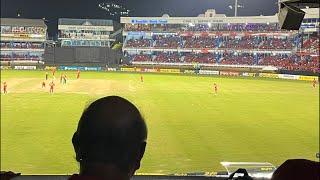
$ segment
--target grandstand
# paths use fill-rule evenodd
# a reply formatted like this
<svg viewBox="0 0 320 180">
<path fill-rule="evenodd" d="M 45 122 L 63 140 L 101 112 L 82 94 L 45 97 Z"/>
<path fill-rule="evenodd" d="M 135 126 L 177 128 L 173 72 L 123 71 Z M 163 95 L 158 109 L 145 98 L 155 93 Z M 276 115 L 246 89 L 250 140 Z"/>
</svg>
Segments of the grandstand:
<svg viewBox="0 0 320 180">
<path fill-rule="evenodd" d="M 280 29 L 278 22 L 277 15 L 272 16 L 228 17 L 222 14 L 216 14 L 215 10 L 210 9 L 196 17 L 171 17 L 167 15 L 160 17 L 122 17 L 120 22 L 124 24 L 123 38 L 124 40 L 123 55 L 129 59 L 129 63 L 138 66 L 173 65 L 175 64 L 193 67 L 194 63 L 198 63 L 202 67 L 213 67 L 236 66 L 244 66 L 259 70 L 265 67 L 272 67 L 278 70 L 290 71 L 290 73 L 319 73 L 319 34 L 317 33 L 319 29 L 319 9 L 305 9 L 306 15 L 300 30 L 298 31 L 285 31 Z"/>
<path fill-rule="evenodd" d="M 45 47 L 45 43 L 47 39 L 47 27 L 42 19 L 23 19 L 5 18 L 1 18 L 1 65 L 5 64 L 16 63 L 25 63 L 29 64 L 36 63 L 41 63 L 43 60 L 43 56 Z"/>
<path fill-rule="evenodd" d="M 58 32 L 59 40 L 62 46 L 70 46 L 103 47 L 111 47 L 112 43 L 116 41 L 121 31 L 120 24 L 116 22 L 111 20 L 95 19 L 76 19 L 60 18 L 58 24 Z"/>
</svg>

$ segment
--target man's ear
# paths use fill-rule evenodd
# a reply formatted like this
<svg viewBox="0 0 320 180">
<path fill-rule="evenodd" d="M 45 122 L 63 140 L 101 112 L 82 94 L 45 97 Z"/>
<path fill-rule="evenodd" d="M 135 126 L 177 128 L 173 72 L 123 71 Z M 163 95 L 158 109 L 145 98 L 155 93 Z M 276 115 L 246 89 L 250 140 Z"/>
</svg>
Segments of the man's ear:
<svg viewBox="0 0 320 180">
<path fill-rule="evenodd" d="M 76 159 L 79 163 L 81 159 L 80 150 L 80 144 L 78 134 L 78 132 L 76 131 L 73 136 L 72 138 L 72 142 L 76 156 Z"/>
<path fill-rule="evenodd" d="M 143 157 L 145 152 L 146 145 L 146 142 L 142 142 L 144 143 L 141 143 L 140 152 L 138 153 L 140 153 L 139 158 L 140 162 Z"/>
<path fill-rule="evenodd" d="M 136 158 L 136 165 L 135 170 L 138 170 L 140 167 L 141 161 L 144 155 L 146 146 L 146 142 L 144 142 L 140 144 L 140 148 Z"/>
</svg>

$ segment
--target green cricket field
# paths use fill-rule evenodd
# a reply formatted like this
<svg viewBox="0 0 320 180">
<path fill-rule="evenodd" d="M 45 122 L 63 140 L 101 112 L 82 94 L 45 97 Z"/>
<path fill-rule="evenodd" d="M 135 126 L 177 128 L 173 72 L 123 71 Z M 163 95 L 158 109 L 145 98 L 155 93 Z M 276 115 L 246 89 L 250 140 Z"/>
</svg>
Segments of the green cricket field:
<svg viewBox="0 0 320 180">
<path fill-rule="evenodd" d="M 261 162 L 269 162 L 275 165 L 279 165 L 287 159 L 294 158 L 304 158 L 316 161 L 316 155 L 319 151 L 319 87 L 313 88 L 310 82 L 302 81 L 254 78 L 238 78 L 234 77 L 173 75 L 157 74 L 143 74 L 144 82 L 140 82 L 140 74 L 100 72 L 81 72 L 81 78 L 76 80 L 76 72 L 70 71 L 64 72 L 68 78 L 67 85 L 59 84 L 61 71 L 56 72 L 55 93 L 50 95 L 48 85 L 52 77 L 50 73 L 46 88 L 42 88 L 41 84 L 45 78 L 45 71 L 25 71 L 3 70 L 1 74 L 1 88 L 4 81 L 8 83 L 8 94 L 1 93 L 1 170 L 9 170 L 26 174 L 70 174 L 78 172 L 78 167 L 73 150 L 71 139 L 83 110 L 89 103 L 102 96 L 118 95 L 126 98 L 132 102 L 139 108 L 147 123 L 149 133 L 146 152 L 139 173 L 150 173 L 163 174 L 197 172 L 215 172 L 223 170 L 220 161 Z M 218 84 L 218 95 L 213 94 L 213 82 Z"/>
</svg>

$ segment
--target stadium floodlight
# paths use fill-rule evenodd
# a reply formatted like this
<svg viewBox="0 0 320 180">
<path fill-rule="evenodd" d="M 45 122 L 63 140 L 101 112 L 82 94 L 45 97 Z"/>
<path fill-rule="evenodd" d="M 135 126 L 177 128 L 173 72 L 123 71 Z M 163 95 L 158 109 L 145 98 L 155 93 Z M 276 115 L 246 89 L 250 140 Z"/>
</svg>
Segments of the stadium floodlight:
<svg viewBox="0 0 320 180">
<path fill-rule="evenodd" d="M 227 6 L 232 10 L 234 7 L 234 16 L 236 17 L 238 14 L 238 8 L 244 8 L 244 6 L 243 5 L 239 5 L 238 2 L 238 0 L 235 0 L 235 2 L 234 6 L 231 5 Z"/>
<path fill-rule="evenodd" d="M 129 13 L 132 12 L 123 5 L 118 2 L 113 1 L 115 2 L 104 1 L 106 2 L 99 3 L 98 6 L 101 9 L 106 11 L 107 13 L 107 15 L 115 17 L 125 16 L 129 16 Z"/>
</svg>

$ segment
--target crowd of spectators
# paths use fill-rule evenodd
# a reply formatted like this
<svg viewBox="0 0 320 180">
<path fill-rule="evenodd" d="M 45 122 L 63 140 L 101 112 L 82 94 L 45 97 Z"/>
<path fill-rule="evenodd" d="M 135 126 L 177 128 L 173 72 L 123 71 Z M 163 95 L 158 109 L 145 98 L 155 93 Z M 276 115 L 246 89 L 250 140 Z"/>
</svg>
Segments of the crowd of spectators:
<svg viewBox="0 0 320 180">
<path fill-rule="evenodd" d="M 307 40 L 304 40 L 302 48 L 306 50 L 310 50 L 308 51 L 319 53 L 320 47 L 320 43 L 319 45 L 320 41 L 319 43 L 320 36 L 312 36 L 308 38 L 305 39 Z"/>
<path fill-rule="evenodd" d="M 169 36 L 163 36 L 155 35 L 154 37 L 153 35 L 153 40 L 156 42 L 154 47 L 157 48 L 170 48 L 177 49 L 178 47 L 182 47 L 183 43 L 181 38 L 178 36 L 173 35 Z"/>
<path fill-rule="evenodd" d="M 227 38 L 223 40 L 222 38 L 220 41 L 221 43 L 219 47 L 222 48 L 240 49 L 253 49 L 258 48 L 259 45 L 261 41 L 257 38 L 245 37 L 241 38 Z"/>
<path fill-rule="evenodd" d="M 41 43 L 25 42 L 1 42 L 1 48 L 6 48 L 23 49 L 43 49 L 45 44 Z"/>
<path fill-rule="evenodd" d="M 59 37 L 62 38 L 80 39 L 103 39 L 103 38 L 107 39 L 108 37 L 105 35 L 109 35 L 109 32 L 105 31 L 87 30 L 81 30 L 77 31 L 59 31 Z"/>
<path fill-rule="evenodd" d="M 130 47 L 141 48 L 151 47 L 152 45 L 152 41 L 151 39 L 147 39 L 142 38 L 138 39 L 133 39 L 127 40 L 126 45 L 126 47 Z"/>
<path fill-rule="evenodd" d="M 212 37 L 186 37 L 185 44 L 184 43 L 184 48 L 213 48 L 217 47 L 217 39 L 216 39 Z"/>
<path fill-rule="evenodd" d="M 154 61 L 159 62 L 175 63 L 179 63 L 180 61 L 180 57 L 178 53 L 172 52 L 164 53 L 166 52 L 159 52 L 161 53 L 157 53 L 155 56 L 155 57 Z"/>
<path fill-rule="evenodd" d="M 191 63 L 197 62 L 198 63 L 204 63 L 211 64 L 216 63 L 216 56 L 215 58 L 214 54 L 210 53 L 187 53 L 184 57 L 184 62 Z"/>
<path fill-rule="evenodd" d="M 221 59 L 220 64 L 229 65 L 254 65 L 255 63 L 254 57 L 252 55 L 245 53 L 240 55 L 236 55 L 232 53 L 227 53 L 229 54 L 224 54 Z"/>
<path fill-rule="evenodd" d="M 273 66 L 284 70 L 305 71 L 316 72 L 320 72 L 319 66 L 319 60 L 318 56 L 312 56 L 308 55 L 304 56 L 292 55 L 283 55 L 261 54 L 257 54 L 243 53 L 239 54 L 235 53 L 224 53 L 220 54 L 212 53 L 188 53 L 166 52 L 160 52 L 152 54 L 147 54 L 132 55 L 128 56 L 131 61 L 140 62 L 147 62 L 170 63 L 198 63 L 213 64 L 215 63 L 225 65 L 256 65 Z"/>
<path fill-rule="evenodd" d="M 34 27 L 18 26 L 1 26 L 1 34 L 35 34 L 40 35 L 38 34 L 44 35 L 46 33 L 46 29 L 42 27 Z"/>
<path fill-rule="evenodd" d="M 272 55 L 274 56 L 269 56 L 261 58 L 258 64 L 261 65 L 268 65 L 277 67 L 281 69 L 288 70 L 303 71 L 320 72 L 319 65 L 319 58 L 320 57 L 307 55 L 308 56 L 288 55 Z"/>
<path fill-rule="evenodd" d="M 42 55 L 26 53 L 25 54 L 19 53 L 20 54 L 16 53 L 1 53 L 0 57 L 1 61 L 5 61 L 18 60 L 26 60 L 37 61 L 42 60 Z"/>
<path fill-rule="evenodd" d="M 152 56 L 148 54 L 138 54 L 136 55 L 130 55 L 126 56 L 132 61 L 141 62 L 148 62 L 152 61 Z"/>
<path fill-rule="evenodd" d="M 124 30 L 127 31 L 140 31 L 138 32 L 143 31 L 151 31 L 151 25 L 139 24 L 125 24 Z"/>
<path fill-rule="evenodd" d="M 206 23 L 202 24 L 188 24 L 184 25 L 164 24 L 153 24 L 155 25 L 147 24 L 126 24 L 125 26 L 125 30 L 128 31 L 138 32 L 141 31 L 162 32 L 178 32 L 191 31 L 195 32 L 212 31 L 226 31 L 224 32 L 233 31 L 247 31 L 252 32 L 250 31 L 263 32 L 276 31 L 280 31 L 280 27 L 277 23 L 273 23 L 265 24 L 267 23 L 258 24 L 246 23 L 248 24 L 242 23 L 244 24 L 215 24 Z"/>
<path fill-rule="evenodd" d="M 288 38 L 266 37 L 245 36 L 239 37 L 235 37 L 213 36 L 179 36 L 175 35 L 165 36 L 155 35 L 151 38 L 145 38 L 131 39 L 127 40 L 125 47 L 136 48 L 145 47 L 156 48 L 175 49 L 179 48 L 196 49 L 212 48 L 243 49 L 256 49 L 271 50 L 275 49 L 280 50 L 292 50 L 294 46 L 295 42 L 293 38 Z M 305 43 L 309 46 L 314 45 L 316 41 Z"/>
<path fill-rule="evenodd" d="M 272 49 L 285 50 L 292 49 L 293 47 L 293 41 L 290 39 L 281 39 L 273 38 L 269 38 L 261 42 L 261 46 L 260 44 L 259 49 Z"/>
</svg>

